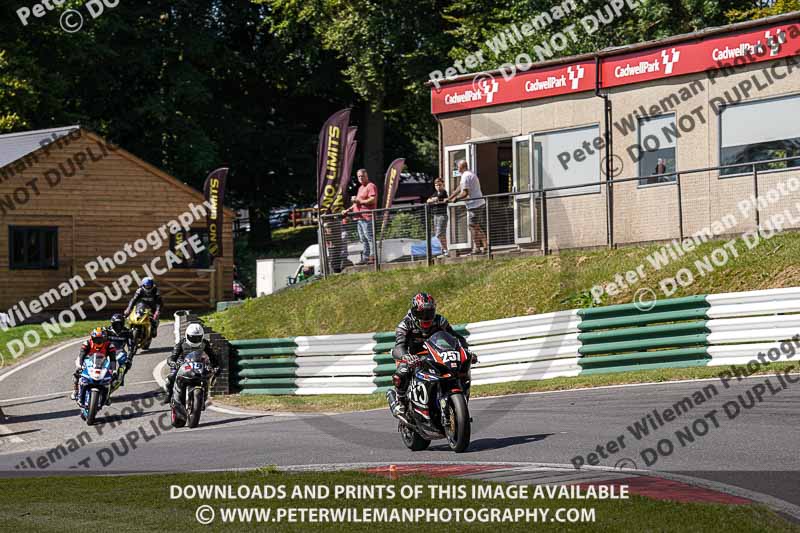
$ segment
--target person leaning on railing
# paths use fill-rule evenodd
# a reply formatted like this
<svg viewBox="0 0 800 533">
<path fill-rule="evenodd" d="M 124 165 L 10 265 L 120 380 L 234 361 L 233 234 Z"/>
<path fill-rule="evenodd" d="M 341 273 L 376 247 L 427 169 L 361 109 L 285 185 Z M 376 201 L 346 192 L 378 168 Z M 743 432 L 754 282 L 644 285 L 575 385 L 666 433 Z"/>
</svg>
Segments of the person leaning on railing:
<svg viewBox="0 0 800 533">
<path fill-rule="evenodd" d="M 345 214 L 351 211 L 357 213 L 354 217 L 357 222 L 357 227 L 359 238 L 363 245 L 363 263 L 375 262 L 373 254 L 375 250 L 371 225 L 373 214 L 369 211 L 377 208 L 377 186 L 369 180 L 368 173 L 364 168 L 357 171 L 357 176 L 361 184 L 351 206 L 344 211 Z"/>
<path fill-rule="evenodd" d="M 472 253 L 483 253 L 487 245 L 487 241 L 484 227 L 486 223 L 485 201 L 483 197 L 478 176 L 470 170 L 466 161 L 463 160 L 458 162 L 458 169 L 461 176 L 459 188 L 447 199 L 451 202 L 466 199 L 466 204 L 468 215 L 468 221 L 473 243 L 473 248 Z"/>
</svg>

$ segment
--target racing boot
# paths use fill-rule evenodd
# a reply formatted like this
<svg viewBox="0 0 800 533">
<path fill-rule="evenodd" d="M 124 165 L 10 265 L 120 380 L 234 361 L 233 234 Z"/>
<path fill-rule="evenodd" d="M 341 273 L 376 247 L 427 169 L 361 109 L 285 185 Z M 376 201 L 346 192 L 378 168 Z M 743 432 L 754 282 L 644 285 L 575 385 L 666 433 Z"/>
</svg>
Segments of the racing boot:
<svg viewBox="0 0 800 533">
<path fill-rule="evenodd" d="M 404 419 L 406 413 L 406 409 L 405 405 L 406 401 L 405 394 L 401 394 L 394 388 L 392 388 L 387 391 L 386 395 L 392 415 L 396 418 Z"/>
<path fill-rule="evenodd" d="M 171 374 L 167 379 L 165 386 L 165 397 L 161 404 L 165 405 L 169 405 L 171 402 L 173 396 L 174 378 Z"/>
<path fill-rule="evenodd" d="M 124 366 L 124 371 L 121 376 L 120 381 L 120 387 L 124 387 L 125 385 L 125 379 L 127 376 L 131 368 L 132 362 L 130 358 L 127 361 Z"/>
<path fill-rule="evenodd" d="M 70 397 L 71 400 L 76 401 L 78 400 L 80 374 L 80 370 L 76 370 L 73 374 L 73 391 Z"/>
</svg>

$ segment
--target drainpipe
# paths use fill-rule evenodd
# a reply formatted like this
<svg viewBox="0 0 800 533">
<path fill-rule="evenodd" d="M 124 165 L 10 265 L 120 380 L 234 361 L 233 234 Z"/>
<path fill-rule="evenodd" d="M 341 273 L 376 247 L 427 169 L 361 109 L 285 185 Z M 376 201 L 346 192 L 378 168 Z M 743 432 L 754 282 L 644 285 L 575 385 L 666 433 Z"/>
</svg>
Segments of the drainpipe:
<svg viewBox="0 0 800 533">
<path fill-rule="evenodd" d="M 437 115 L 433 115 L 437 123 L 438 145 L 438 164 L 439 176 L 445 179 L 446 186 L 449 182 L 446 176 L 442 176 L 441 171 L 444 165 L 443 156 L 443 147 L 442 143 L 443 129 L 441 121 Z"/>
<path fill-rule="evenodd" d="M 601 93 L 601 63 L 600 56 L 595 56 L 596 68 L 596 77 L 595 96 L 604 99 L 604 110 L 605 172 L 607 184 L 607 240 L 609 248 L 613 248 L 614 244 L 613 235 L 613 184 L 609 181 L 613 179 L 613 158 L 612 135 L 612 104 L 607 93 Z"/>
</svg>

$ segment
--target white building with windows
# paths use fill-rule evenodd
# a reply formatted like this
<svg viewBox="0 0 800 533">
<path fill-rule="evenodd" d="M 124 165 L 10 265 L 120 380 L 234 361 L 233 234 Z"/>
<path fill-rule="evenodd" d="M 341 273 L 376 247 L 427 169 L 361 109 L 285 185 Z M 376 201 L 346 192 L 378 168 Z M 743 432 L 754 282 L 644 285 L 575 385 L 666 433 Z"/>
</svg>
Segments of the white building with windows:
<svg viewBox="0 0 800 533">
<path fill-rule="evenodd" d="M 751 195 L 761 194 L 800 174 L 800 13 L 794 13 L 538 64 L 508 80 L 499 71 L 461 77 L 431 88 L 432 111 L 440 125 L 440 168 L 450 190 L 458 186 L 457 160 L 466 159 L 479 176 L 484 195 L 526 192 L 515 196 L 499 196 L 489 201 L 489 229 L 495 250 L 503 247 L 559 249 L 626 244 L 682 238 L 702 230 L 729 213 L 737 213 L 737 225 L 730 233 L 750 230 L 760 221 L 793 205 L 800 197 L 790 195 L 747 217 L 737 211 L 737 204 Z M 464 206 L 450 206 L 448 235 L 451 249 L 468 249 L 472 245 Z"/>
</svg>

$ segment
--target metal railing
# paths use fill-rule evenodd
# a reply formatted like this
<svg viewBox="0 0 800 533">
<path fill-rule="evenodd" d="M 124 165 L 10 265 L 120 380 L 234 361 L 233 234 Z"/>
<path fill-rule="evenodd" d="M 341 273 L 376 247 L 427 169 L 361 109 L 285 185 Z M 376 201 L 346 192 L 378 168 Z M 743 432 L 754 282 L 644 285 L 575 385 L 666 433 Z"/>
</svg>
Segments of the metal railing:
<svg viewBox="0 0 800 533">
<path fill-rule="evenodd" d="M 518 253 L 548 254 L 552 251 L 577 248 L 612 247 L 623 244 L 677 240 L 706 232 L 718 219 L 727 222 L 728 235 L 750 231 L 761 232 L 762 218 L 786 209 L 787 202 L 800 200 L 800 189 L 766 207 L 759 206 L 760 195 L 791 172 L 800 178 L 800 156 L 762 161 L 675 171 L 646 177 L 659 182 L 642 185 L 643 177 L 622 178 L 517 192 L 485 195 L 481 206 L 470 210 L 463 201 L 444 205 L 422 204 L 346 214 L 331 214 L 320 217 L 324 274 L 338 273 L 353 265 L 378 270 L 385 265 L 411 263 L 430 265 L 439 260 L 478 255 L 488 257 Z M 741 209 L 740 202 L 753 202 L 752 215 L 731 224 L 729 214 Z M 781 229 L 795 228 L 790 223 Z"/>
</svg>

